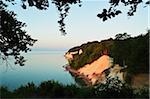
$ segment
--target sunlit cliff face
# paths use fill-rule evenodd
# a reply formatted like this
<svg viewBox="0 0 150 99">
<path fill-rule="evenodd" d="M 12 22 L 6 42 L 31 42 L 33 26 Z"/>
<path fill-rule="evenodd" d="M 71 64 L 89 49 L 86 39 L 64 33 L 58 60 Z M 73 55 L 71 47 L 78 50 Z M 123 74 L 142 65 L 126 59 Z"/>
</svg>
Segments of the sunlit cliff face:
<svg viewBox="0 0 150 99">
<path fill-rule="evenodd" d="M 74 70 L 78 72 L 76 73 L 80 73 L 77 75 L 83 75 L 87 77 L 88 77 L 88 78 L 91 82 L 93 85 L 97 83 L 97 81 L 103 83 L 105 82 L 106 78 L 105 72 L 103 72 L 107 69 L 109 69 L 109 73 L 110 72 L 108 76 L 108 77 L 113 78 L 117 76 L 122 81 L 124 81 L 123 74 L 125 73 L 121 72 L 122 67 L 117 64 L 113 66 L 113 59 L 106 54 L 103 54 L 103 55 L 93 62 L 89 64 L 87 64 L 77 70 Z M 72 61 L 73 60 L 73 56 L 75 55 L 79 55 L 82 54 L 82 50 L 81 49 L 73 52 L 68 52 L 65 54 L 65 58 L 69 61 Z"/>
<path fill-rule="evenodd" d="M 110 59 L 110 57 L 106 55 L 104 55 L 102 56 L 98 59 L 92 63 L 90 64 L 88 64 L 78 70 L 79 73 L 82 74 L 86 75 L 90 80 L 91 78 L 92 83 L 94 84 L 97 78 L 97 76 L 95 76 L 100 74 L 105 70 L 111 67 L 112 65 Z"/>
</svg>

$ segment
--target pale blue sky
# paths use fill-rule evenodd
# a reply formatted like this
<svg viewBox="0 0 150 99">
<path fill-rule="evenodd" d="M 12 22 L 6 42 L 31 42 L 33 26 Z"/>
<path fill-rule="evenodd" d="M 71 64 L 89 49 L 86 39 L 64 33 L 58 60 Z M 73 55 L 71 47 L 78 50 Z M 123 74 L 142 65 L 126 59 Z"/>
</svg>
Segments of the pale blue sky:
<svg viewBox="0 0 150 99">
<path fill-rule="evenodd" d="M 34 46 L 34 48 L 49 48 L 56 49 L 63 48 L 68 49 L 75 46 L 80 45 L 89 41 L 93 41 L 97 40 L 100 41 L 108 38 L 113 37 L 118 33 L 122 33 L 126 32 L 130 34 L 132 35 L 130 36 L 135 36 L 146 32 L 146 30 L 150 25 L 148 22 L 149 15 L 148 14 L 148 7 L 144 8 L 143 9 L 144 4 L 141 4 L 137 10 L 136 14 L 132 17 L 128 17 L 126 13 L 128 10 L 123 7 L 119 7 L 124 10 L 125 13 L 105 22 L 102 22 L 97 16 L 98 13 L 102 11 L 103 8 L 108 8 L 109 6 L 108 2 L 104 1 L 96 1 L 98 0 L 92 1 L 88 0 L 88 1 L 83 0 L 82 5 L 82 7 L 78 7 L 78 5 L 75 5 L 71 6 L 71 9 L 69 15 L 66 19 L 65 21 L 66 25 L 66 31 L 69 33 L 65 36 L 62 36 L 59 30 L 59 26 L 57 22 L 59 18 L 59 14 L 56 8 L 55 9 L 55 5 L 50 3 L 50 7 L 45 11 L 41 11 L 33 7 L 29 8 L 25 9 L 27 10 L 22 9 L 19 3 L 17 5 L 13 6 L 9 6 L 9 9 L 13 10 L 18 14 L 17 18 L 27 24 L 27 28 L 24 29 L 34 38 L 38 39 L 38 41 Z"/>
</svg>

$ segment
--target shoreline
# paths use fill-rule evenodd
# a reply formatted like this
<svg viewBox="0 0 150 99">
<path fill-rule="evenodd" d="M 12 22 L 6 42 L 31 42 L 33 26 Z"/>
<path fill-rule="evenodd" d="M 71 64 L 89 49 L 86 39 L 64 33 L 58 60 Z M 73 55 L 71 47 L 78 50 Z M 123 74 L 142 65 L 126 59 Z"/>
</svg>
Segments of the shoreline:
<svg viewBox="0 0 150 99">
<path fill-rule="evenodd" d="M 65 70 L 69 72 L 69 73 L 75 77 L 77 77 L 83 80 L 87 86 L 91 86 L 92 84 L 91 80 L 86 76 L 82 74 L 81 74 L 76 70 L 71 67 L 72 66 L 66 65 L 62 67 L 66 69 Z"/>
</svg>

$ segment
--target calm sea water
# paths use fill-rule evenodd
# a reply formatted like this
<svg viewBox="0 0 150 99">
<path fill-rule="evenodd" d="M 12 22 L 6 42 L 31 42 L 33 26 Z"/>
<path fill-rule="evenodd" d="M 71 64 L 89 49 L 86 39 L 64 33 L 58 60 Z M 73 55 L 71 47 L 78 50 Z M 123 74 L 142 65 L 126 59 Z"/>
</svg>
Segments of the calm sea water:
<svg viewBox="0 0 150 99">
<path fill-rule="evenodd" d="M 75 83 L 74 80 L 68 72 L 64 71 L 64 69 L 62 66 L 66 64 L 67 62 L 64 57 L 64 55 L 65 51 L 33 51 L 24 55 L 27 60 L 27 61 L 23 67 L 19 66 L 13 64 L 13 60 L 11 58 L 9 61 L 11 65 L 7 67 L 4 63 L 2 64 L 0 64 L 0 85 L 4 85 L 8 87 L 11 91 L 12 90 L 20 86 L 21 85 L 27 84 L 29 82 L 33 82 L 37 85 L 41 83 L 42 81 L 53 80 L 59 81 L 61 83 L 66 84 L 70 84 Z"/>
</svg>

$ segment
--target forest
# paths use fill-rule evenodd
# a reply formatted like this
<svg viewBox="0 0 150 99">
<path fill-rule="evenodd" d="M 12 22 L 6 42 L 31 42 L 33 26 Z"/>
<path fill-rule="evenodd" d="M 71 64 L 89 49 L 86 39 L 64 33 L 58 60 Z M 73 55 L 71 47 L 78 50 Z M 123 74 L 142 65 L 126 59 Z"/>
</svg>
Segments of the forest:
<svg viewBox="0 0 150 99">
<path fill-rule="evenodd" d="M 0 87 L 1 92 L 1 97 L 2 99 L 11 98 L 113 98 L 147 98 L 149 97 L 149 93 L 148 88 L 140 89 L 136 89 L 136 90 L 124 84 L 121 84 L 122 83 L 118 80 L 111 79 L 109 80 L 108 80 L 107 84 L 101 84 L 90 87 L 80 87 L 74 84 L 66 85 L 64 85 L 56 81 L 51 80 L 49 81 L 45 81 L 41 82 L 41 84 L 37 86 L 32 82 L 25 85 L 23 85 L 16 89 L 12 91 L 8 90 L 8 88 L 6 87 Z M 120 85 L 120 84 L 123 86 L 117 86 Z M 111 85 L 112 84 L 114 85 Z"/>
<path fill-rule="evenodd" d="M 80 46 L 75 47 L 70 49 L 68 52 L 72 52 L 76 50 L 81 49 L 83 50 L 83 53 L 79 55 L 73 55 L 74 59 L 71 61 L 69 63 L 70 66 L 75 69 L 78 69 L 84 66 L 84 65 L 92 63 L 104 54 L 106 54 L 113 58 L 113 65 L 118 64 L 123 67 L 126 65 L 127 66 L 126 70 L 127 74 L 125 77 L 125 80 L 130 86 L 133 79 L 133 77 L 139 74 L 149 74 L 149 32 L 148 30 L 146 34 L 142 34 L 138 36 L 134 37 L 132 37 L 126 33 L 121 34 L 117 34 L 115 37 L 115 39 L 110 38 L 106 40 L 102 40 L 101 42 L 96 41 L 92 42 L 89 42 Z"/>
<path fill-rule="evenodd" d="M 82 49 L 83 51 L 84 52 L 80 55 L 74 55 L 74 59 L 69 63 L 74 69 L 77 69 L 82 67 L 86 64 L 90 64 L 101 56 L 102 56 L 105 50 L 107 50 L 107 54 L 114 59 L 114 64 L 120 64 L 121 66 L 126 65 L 128 66 L 128 72 L 133 74 L 142 73 L 149 73 L 149 33 L 138 35 L 140 36 L 132 37 L 126 33 L 122 33 L 124 34 L 117 34 L 115 37 L 115 39 L 110 38 L 106 40 L 103 40 L 100 42 L 97 41 L 89 42 L 80 46 L 75 47 L 70 49 L 68 52 L 72 52 L 78 49 Z"/>
</svg>

